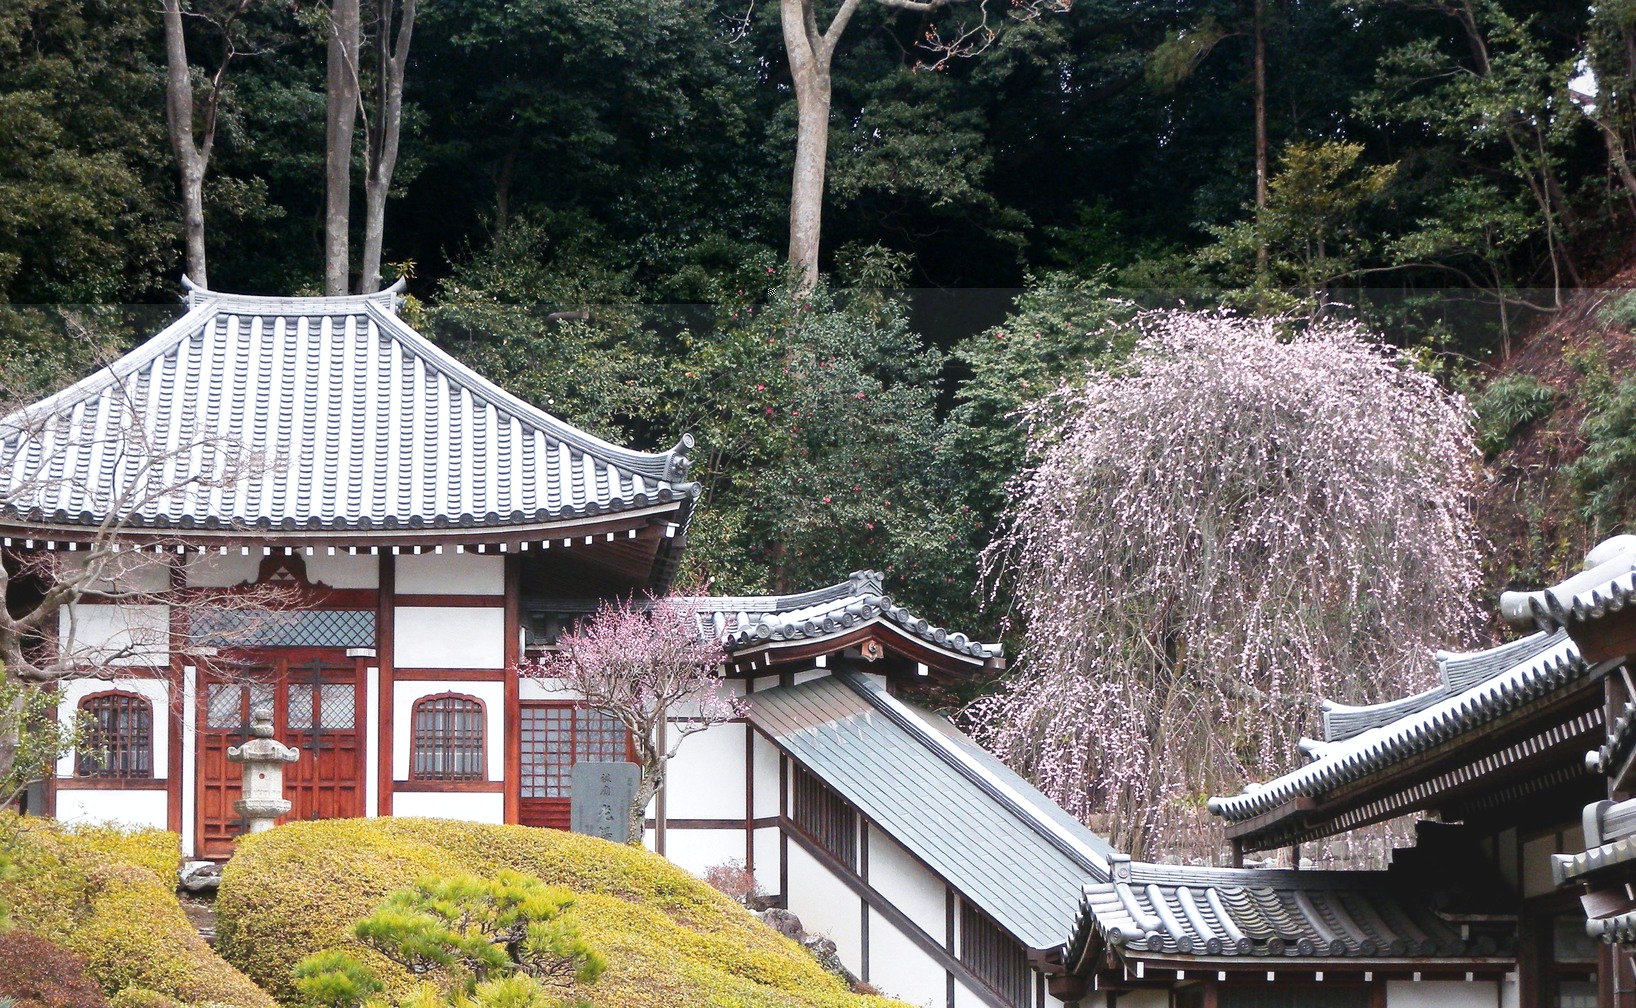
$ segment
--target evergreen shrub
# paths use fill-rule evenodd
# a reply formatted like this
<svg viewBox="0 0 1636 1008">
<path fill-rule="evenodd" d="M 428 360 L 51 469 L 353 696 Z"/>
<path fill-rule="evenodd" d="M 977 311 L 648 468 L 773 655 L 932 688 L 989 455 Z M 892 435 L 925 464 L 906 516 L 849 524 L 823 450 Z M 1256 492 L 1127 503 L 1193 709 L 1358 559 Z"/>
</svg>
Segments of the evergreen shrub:
<svg viewBox="0 0 1636 1008">
<path fill-rule="evenodd" d="M 272 999 L 219 957 L 201 938 L 181 908 L 173 888 L 180 844 L 175 834 L 155 830 L 123 831 L 111 828 L 73 829 L 49 820 L 0 813 L 0 837 L 7 838 L 14 869 L 0 881 L 0 899 L 9 905 L 14 924 L 65 946 L 84 959 L 86 973 L 110 996 L 133 987 L 185 1004 L 211 1003 L 236 1008 L 273 1008 Z"/>
<path fill-rule="evenodd" d="M 419 978 L 351 937 L 354 923 L 372 913 L 389 895 L 426 877 L 465 874 L 487 878 L 511 869 L 573 892 L 573 911 L 584 939 L 607 958 L 608 969 L 595 984 L 575 988 L 572 995 L 598 1008 L 671 1008 L 682 1005 L 727 1005 L 749 1008 L 903 1008 L 898 1002 L 850 994 L 840 979 L 822 969 L 805 950 L 767 927 L 735 902 L 661 858 L 639 849 L 560 831 L 426 819 L 387 818 L 294 823 L 239 841 L 237 853 L 225 868 L 217 901 L 218 947 L 225 957 L 281 1000 L 296 1002 L 291 971 L 304 956 L 338 948 L 368 965 L 396 999 L 413 993 Z"/>
</svg>

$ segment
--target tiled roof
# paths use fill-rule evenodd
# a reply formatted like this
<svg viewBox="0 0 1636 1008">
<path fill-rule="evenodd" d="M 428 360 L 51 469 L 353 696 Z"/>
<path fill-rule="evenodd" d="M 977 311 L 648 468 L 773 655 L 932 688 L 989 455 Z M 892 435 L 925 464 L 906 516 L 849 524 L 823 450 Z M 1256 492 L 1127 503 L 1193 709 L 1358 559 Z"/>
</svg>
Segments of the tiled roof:
<svg viewBox="0 0 1636 1008">
<path fill-rule="evenodd" d="M 1619 535 L 1607 539 L 1587 554 L 1585 570 L 1553 587 L 1531 592 L 1504 592 L 1500 601 L 1501 614 L 1514 625 L 1553 630 L 1573 623 L 1596 619 L 1607 613 L 1620 610 L 1636 596 L 1636 535 Z"/>
<path fill-rule="evenodd" d="M 183 317 L 108 368 L 0 422 L 0 468 L 8 484 L 0 515 L 34 526 L 94 526 L 111 511 L 131 510 L 128 528 L 176 530 L 251 529 L 276 533 L 531 527 L 662 506 L 686 516 L 699 487 L 687 478 L 686 443 L 654 455 L 609 444 L 512 396 L 446 354 L 396 316 L 397 292 L 334 298 L 254 297 L 194 289 Z M 212 438 L 271 460 L 240 480 L 188 482 L 204 466 L 189 448 Z"/>
<path fill-rule="evenodd" d="M 793 686 L 749 693 L 749 719 L 795 759 L 1023 944 L 1042 950 L 1058 948 L 1073 921 L 1085 878 L 1106 878 L 1112 848 L 1010 771 L 974 757 L 949 735 L 955 730 L 892 698 L 863 677 L 844 673 Z"/>
<path fill-rule="evenodd" d="M 1312 763 L 1236 796 L 1209 798 L 1208 809 L 1230 821 L 1240 821 L 1267 812 L 1297 797 L 1313 797 L 1484 726 L 1521 705 L 1544 696 L 1587 675 L 1588 669 L 1572 639 L 1560 631 L 1519 650 L 1528 657 L 1504 668 L 1495 668 L 1493 663 L 1480 663 L 1490 674 L 1459 692 L 1450 693 L 1413 712 L 1316 750 Z M 1495 651 L 1504 651 L 1513 645 L 1503 645 Z"/>
<path fill-rule="evenodd" d="M 1235 959 L 1346 958 L 1376 961 L 1399 958 L 1469 959 L 1505 955 L 1504 938 L 1465 930 L 1434 912 L 1424 888 L 1400 884 L 1389 872 L 1363 872 L 1193 868 L 1115 860 L 1112 880 L 1088 882 L 1066 961 L 1077 968 L 1093 945 L 1111 946 L 1126 955 Z"/>
<path fill-rule="evenodd" d="M 1636 874 L 1636 798 L 1619 802 L 1603 800 L 1584 809 L 1583 824 L 1588 849 L 1582 853 L 1552 855 L 1552 874 L 1556 884 L 1584 883 L 1587 894 L 1585 905 L 1590 914 L 1586 926 L 1589 937 L 1612 943 L 1627 945 L 1636 944 L 1636 911 L 1631 910 L 1627 884 Z"/>
<path fill-rule="evenodd" d="M 883 589 L 883 575 L 874 571 L 859 571 L 838 584 L 798 595 L 755 597 L 706 597 L 687 600 L 697 608 L 702 626 L 720 636 L 729 653 L 772 643 L 820 640 L 843 635 L 874 621 L 888 624 L 928 644 L 977 661 L 985 661 L 1001 656 L 1001 646 L 973 640 L 968 635 L 936 626 L 897 604 Z"/>
<path fill-rule="evenodd" d="M 1462 692 L 1519 664 L 1531 660 L 1557 643 L 1557 637 L 1544 631 L 1499 646 L 1476 652 L 1439 652 L 1437 656 L 1440 678 L 1438 685 L 1421 693 L 1391 701 L 1370 705 L 1352 706 L 1329 701 L 1323 703 L 1324 744 L 1341 741 L 1424 710 L 1436 703 Z M 1310 748 L 1320 753 L 1324 750 L 1321 744 Z"/>
</svg>

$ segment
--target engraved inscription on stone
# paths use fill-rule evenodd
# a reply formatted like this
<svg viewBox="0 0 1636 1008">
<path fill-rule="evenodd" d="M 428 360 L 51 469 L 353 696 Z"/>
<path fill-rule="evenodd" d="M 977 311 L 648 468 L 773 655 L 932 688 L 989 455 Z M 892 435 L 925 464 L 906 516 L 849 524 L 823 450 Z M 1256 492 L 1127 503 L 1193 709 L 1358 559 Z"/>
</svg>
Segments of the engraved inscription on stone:
<svg viewBox="0 0 1636 1008">
<path fill-rule="evenodd" d="M 571 830 L 619 843 L 629 840 L 629 812 L 640 778 L 639 766 L 630 762 L 583 762 L 575 763 L 571 771 Z"/>
</svg>

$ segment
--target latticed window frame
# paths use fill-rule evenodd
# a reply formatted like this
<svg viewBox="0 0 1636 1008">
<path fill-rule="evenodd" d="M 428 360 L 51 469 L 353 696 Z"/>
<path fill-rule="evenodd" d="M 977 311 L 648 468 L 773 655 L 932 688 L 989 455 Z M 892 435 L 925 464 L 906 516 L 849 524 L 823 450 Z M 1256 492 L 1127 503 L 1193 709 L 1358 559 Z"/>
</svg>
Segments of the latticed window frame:
<svg viewBox="0 0 1636 1008">
<path fill-rule="evenodd" d="M 576 763 L 587 761 L 627 761 L 635 758 L 629 730 L 613 716 L 575 700 L 530 705 L 519 728 L 520 744 L 524 747 L 522 797 L 531 800 L 567 800 L 570 796 L 571 769 Z"/>
<path fill-rule="evenodd" d="M 151 699 L 141 694 L 123 690 L 104 690 L 81 697 L 76 706 L 77 712 L 91 720 L 91 750 L 77 754 L 75 772 L 78 777 L 132 780 L 154 780 L 154 711 Z M 112 733 L 97 708 L 124 712 L 132 716 L 137 723 L 117 726 Z"/>
<path fill-rule="evenodd" d="M 417 781 L 446 782 L 477 782 L 487 780 L 487 709 L 483 701 L 467 694 L 441 693 L 416 699 L 411 712 L 411 746 L 409 779 Z M 446 725 L 427 724 L 426 720 L 439 714 L 446 715 L 450 723 Z M 459 709 L 437 710 L 436 704 L 459 704 Z M 462 717 L 468 719 L 466 728 L 453 722 Z M 441 763 L 449 769 L 435 769 L 437 763 Z M 462 756 L 473 757 L 469 759 L 462 766 Z"/>
</svg>

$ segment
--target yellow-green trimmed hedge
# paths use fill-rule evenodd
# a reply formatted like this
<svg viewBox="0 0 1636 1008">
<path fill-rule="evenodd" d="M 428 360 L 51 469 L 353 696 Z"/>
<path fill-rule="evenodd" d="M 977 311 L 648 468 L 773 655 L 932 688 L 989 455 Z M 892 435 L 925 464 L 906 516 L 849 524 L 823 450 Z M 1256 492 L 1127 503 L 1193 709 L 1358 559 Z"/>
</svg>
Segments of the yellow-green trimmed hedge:
<svg viewBox="0 0 1636 1008">
<path fill-rule="evenodd" d="M 0 881 L 0 893 L 17 925 L 71 949 L 86 961 L 88 974 L 111 995 L 135 986 L 184 1004 L 216 1004 L 239 1008 L 274 1008 L 271 998 L 221 958 L 203 941 L 183 911 L 173 890 L 179 847 L 177 835 L 155 830 L 123 831 L 106 827 L 72 829 L 49 820 L 0 813 L 0 837 L 7 841 L 15 869 Z"/>
<path fill-rule="evenodd" d="M 392 892 L 424 876 L 465 873 L 488 877 L 507 867 L 573 890 L 584 936 L 609 958 L 609 969 L 598 982 L 574 993 L 598 1008 L 673 1008 L 698 1004 L 728 1008 L 904 1008 L 900 1002 L 851 994 L 797 945 L 771 930 L 733 901 L 663 859 L 639 849 L 560 831 L 426 819 L 373 819 L 295 823 L 243 839 L 225 869 L 217 901 L 218 947 L 224 956 L 276 996 L 292 1000 L 291 970 L 304 955 L 342 947 L 370 963 L 395 992 L 407 992 L 415 983 L 405 971 L 350 939 L 350 927 Z"/>
</svg>

